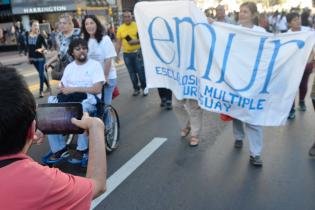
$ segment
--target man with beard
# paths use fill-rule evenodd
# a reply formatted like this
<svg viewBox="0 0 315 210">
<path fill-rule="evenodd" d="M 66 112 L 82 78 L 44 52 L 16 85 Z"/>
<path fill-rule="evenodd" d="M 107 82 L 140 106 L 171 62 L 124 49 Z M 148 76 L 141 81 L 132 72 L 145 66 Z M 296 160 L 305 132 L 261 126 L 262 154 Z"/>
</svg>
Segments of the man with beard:
<svg viewBox="0 0 315 210">
<path fill-rule="evenodd" d="M 52 96 L 48 98 L 48 103 L 69 102 L 81 102 L 83 107 L 83 111 L 90 113 L 96 111 L 96 100 L 95 95 L 101 98 L 102 85 L 104 84 L 105 80 L 103 69 L 100 63 L 91 59 L 88 59 L 87 55 L 88 51 L 88 45 L 86 41 L 82 39 L 74 39 L 69 46 L 68 52 L 74 59 L 74 61 L 67 65 L 59 85 L 57 96 Z M 61 158 L 67 158 L 69 155 L 63 135 L 48 135 L 48 138 L 51 150 L 53 154 L 49 157 L 49 161 L 57 161 Z M 80 134 L 78 137 L 76 152 L 67 160 L 71 163 L 79 164 L 86 160 L 88 155 L 88 140 L 86 134 Z"/>
</svg>

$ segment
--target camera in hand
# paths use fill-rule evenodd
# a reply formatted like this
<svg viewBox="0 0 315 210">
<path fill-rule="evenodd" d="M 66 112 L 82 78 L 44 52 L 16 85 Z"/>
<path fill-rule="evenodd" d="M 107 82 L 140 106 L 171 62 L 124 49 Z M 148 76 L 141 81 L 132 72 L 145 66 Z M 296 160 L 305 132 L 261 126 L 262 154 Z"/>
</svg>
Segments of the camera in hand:
<svg viewBox="0 0 315 210">
<path fill-rule="evenodd" d="M 81 103 L 58 103 L 52 104 L 46 103 L 44 104 L 39 104 L 37 110 L 37 123 L 38 129 L 42 131 L 45 134 L 80 134 L 84 132 L 84 130 L 76 126 L 71 122 L 71 118 L 81 119 L 83 115 L 83 109 Z"/>
</svg>

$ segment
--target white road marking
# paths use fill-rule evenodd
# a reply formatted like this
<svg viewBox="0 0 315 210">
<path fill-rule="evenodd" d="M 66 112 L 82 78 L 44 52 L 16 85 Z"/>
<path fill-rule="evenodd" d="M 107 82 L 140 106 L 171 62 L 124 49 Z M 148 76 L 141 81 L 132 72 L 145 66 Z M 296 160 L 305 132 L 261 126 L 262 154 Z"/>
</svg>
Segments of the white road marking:
<svg viewBox="0 0 315 210">
<path fill-rule="evenodd" d="M 90 209 L 92 210 L 92 209 L 96 208 L 99 203 L 100 203 L 113 191 L 130 175 L 156 151 L 167 139 L 168 138 L 163 138 L 155 137 L 153 140 L 142 149 L 119 169 L 111 176 L 107 179 L 107 191 L 94 200 L 93 201 Z"/>
</svg>

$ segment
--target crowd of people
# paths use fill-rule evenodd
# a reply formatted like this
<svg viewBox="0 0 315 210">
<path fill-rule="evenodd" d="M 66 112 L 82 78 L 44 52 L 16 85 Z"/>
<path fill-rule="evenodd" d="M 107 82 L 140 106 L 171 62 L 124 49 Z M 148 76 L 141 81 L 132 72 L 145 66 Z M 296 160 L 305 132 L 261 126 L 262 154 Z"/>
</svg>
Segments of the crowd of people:
<svg viewBox="0 0 315 210">
<path fill-rule="evenodd" d="M 96 16 L 88 15 L 84 17 L 80 28 L 67 13 L 59 17 L 58 31 L 55 35 L 57 54 L 48 60 L 45 59 L 45 51 L 48 47 L 44 36 L 39 31 L 39 23 L 36 19 L 32 21 L 31 30 L 24 39 L 26 46 L 29 60 L 35 67 L 39 74 L 40 85 L 39 97 L 44 97 L 45 92 L 51 93 L 51 87 L 46 73 L 49 68 L 60 81 L 57 91 L 57 95 L 48 97 L 48 103 L 69 102 L 73 100 L 82 104 L 85 114 L 81 120 L 71 119 L 74 124 L 88 131 L 89 135 L 79 134 L 75 153 L 70 155 L 63 135 L 47 135 L 52 154 L 49 160 L 57 160 L 62 157 L 67 157 L 70 163 L 78 163 L 88 158 L 86 178 L 79 177 L 63 173 L 57 169 L 41 166 L 27 156 L 27 152 L 32 144 L 42 142 L 44 137 L 42 133 L 36 129 L 36 107 L 35 100 L 26 83 L 15 69 L 0 66 L 0 90 L 2 111 L 8 114 L 0 116 L 0 122 L 3 127 L 0 131 L 0 152 L 1 184 L 0 195 L 5 203 L 1 203 L 9 209 L 31 209 L 35 207 L 41 209 L 89 209 L 92 198 L 96 197 L 106 189 L 106 155 L 104 141 L 104 125 L 102 121 L 87 114 L 95 111 L 97 101 L 103 93 L 105 104 L 111 104 L 113 91 L 117 84 L 117 73 L 113 61 L 118 62 L 121 48 L 123 49 L 123 58 L 129 74 L 133 89 L 132 95 L 136 97 L 141 93 L 146 97 L 148 93 L 141 49 L 141 45 L 136 24 L 132 19 L 132 13 L 128 11 L 123 13 L 124 22 L 117 30 L 115 46 Z M 224 7 L 220 5 L 216 8 L 216 14 L 208 19 L 209 24 L 218 21 L 233 24 L 238 24 L 253 31 L 291 33 L 296 31 L 311 30 L 313 24 L 309 14 L 300 14 L 294 11 L 287 14 L 276 12 L 268 17 L 263 14 L 259 14 L 255 2 L 246 2 L 240 5 L 240 11 L 237 19 L 226 16 Z M 261 156 L 263 148 L 263 127 L 233 119 L 234 148 L 241 149 L 246 135 L 248 136 L 249 144 L 249 162 L 253 165 L 258 167 L 264 165 Z M 186 99 L 178 101 L 186 111 L 186 121 L 180 132 L 180 137 L 186 137 L 190 135 L 189 146 L 195 147 L 199 145 L 202 122 L 202 115 L 203 111 L 199 106 L 197 101 L 192 99 Z M 299 97 L 299 107 L 300 111 L 306 111 L 305 99 L 309 77 L 313 70 L 314 56 L 311 52 L 300 86 Z M 161 101 L 160 106 L 168 110 L 172 110 L 172 91 L 165 88 L 157 88 Z M 314 81 L 311 96 L 315 111 L 315 83 Z M 295 107 L 294 103 L 288 117 L 294 120 Z M 315 157 L 315 142 L 308 153 Z M 12 194 L 24 199 L 12 202 Z M 29 181 L 16 181 L 21 174 Z M 19 189 L 32 189 L 31 193 Z M 14 125 L 17 121 L 21 124 L 18 128 Z M 44 83 L 48 87 L 44 92 Z M 17 107 L 12 111 L 12 104 Z M 260 18 L 266 18 L 265 22 Z M 308 22 L 302 22 L 306 18 Z"/>
<path fill-rule="evenodd" d="M 287 32 L 290 26 L 287 19 L 287 15 L 292 12 L 300 14 L 301 21 L 301 25 L 306 27 L 315 28 L 315 14 L 311 15 L 311 9 L 306 7 L 302 9 L 298 8 L 291 8 L 290 11 L 284 11 L 284 10 L 280 12 L 277 10 L 273 12 L 262 12 L 257 15 L 254 20 L 255 24 L 263 28 L 267 31 L 271 33 L 282 33 Z M 205 15 L 210 18 L 215 19 L 220 22 L 233 23 L 239 23 L 239 12 L 234 11 L 233 13 L 226 14 L 224 5 L 219 5 L 213 10 L 209 9 L 205 10 Z"/>
</svg>

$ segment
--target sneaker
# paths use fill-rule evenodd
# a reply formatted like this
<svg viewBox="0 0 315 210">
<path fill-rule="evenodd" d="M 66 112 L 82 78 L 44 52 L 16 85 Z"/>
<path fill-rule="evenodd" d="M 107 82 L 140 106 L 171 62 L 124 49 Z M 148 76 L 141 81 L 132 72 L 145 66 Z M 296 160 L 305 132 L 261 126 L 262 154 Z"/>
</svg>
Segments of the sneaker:
<svg viewBox="0 0 315 210">
<path fill-rule="evenodd" d="M 293 109 L 292 108 L 289 114 L 288 119 L 290 119 L 290 120 L 295 118 L 295 110 Z"/>
<path fill-rule="evenodd" d="M 242 148 L 243 144 L 243 141 L 241 140 L 235 140 L 234 145 L 235 148 Z"/>
<path fill-rule="evenodd" d="M 172 102 L 171 101 L 167 101 L 166 104 L 165 109 L 168 110 L 172 110 Z"/>
<path fill-rule="evenodd" d="M 166 100 L 162 99 L 160 105 L 160 107 L 165 107 L 166 105 Z"/>
<path fill-rule="evenodd" d="M 261 167 L 263 164 L 263 162 L 260 156 L 250 156 L 250 163 L 254 166 Z"/>
<path fill-rule="evenodd" d="M 65 148 L 52 154 L 48 159 L 48 161 L 57 161 L 62 159 L 65 158 L 69 157 L 69 152 L 67 148 Z"/>
<path fill-rule="evenodd" d="M 76 149 L 72 155 L 71 153 L 71 157 L 68 158 L 68 162 L 74 164 L 81 164 L 87 159 L 88 155 L 87 150 L 81 151 L 77 150 Z"/>
<path fill-rule="evenodd" d="M 143 96 L 147 96 L 149 93 L 149 91 L 147 87 L 143 89 Z"/>
<path fill-rule="evenodd" d="M 299 110 L 305 112 L 306 110 L 306 108 L 305 101 L 300 101 L 299 104 Z"/>
<path fill-rule="evenodd" d="M 140 92 L 139 90 L 134 90 L 133 94 L 131 95 L 135 96 L 137 96 L 141 93 Z"/>
</svg>

